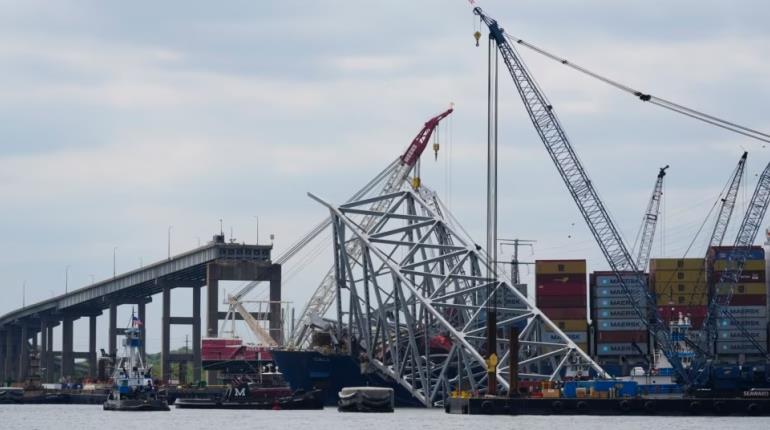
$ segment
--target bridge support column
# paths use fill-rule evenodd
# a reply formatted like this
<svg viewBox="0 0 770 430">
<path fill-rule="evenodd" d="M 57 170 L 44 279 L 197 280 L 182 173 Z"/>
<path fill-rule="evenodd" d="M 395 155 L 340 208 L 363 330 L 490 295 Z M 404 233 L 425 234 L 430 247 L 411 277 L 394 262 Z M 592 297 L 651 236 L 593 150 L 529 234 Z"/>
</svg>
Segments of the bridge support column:
<svg viewBox="0 0 770 430">
<path fill-rule="evenodd" d="M 54 382 L 54 365 L 53 344 L 54 326 L 49 322 L 47 325 L 47 340 L 46 350 L 47 354 L 45 364 L 47 370 L 46 375 L 46 379 L 50 382 Z"/>
<path fill-rule="evenodd" d="M 117 351 L 117 303 L 111 303 L 109 307 L 109 317 L 108 340 L 108 353 L 114 358 Z"/>
<path fill-rule="evenodd" d="M 206 284 L 207 286 L 207 325 L 206 336 L 212 338 L 218 336 L 218 295 L 219 273 L 219 266 L 215 263 L 208 263 L 207 268 Z M 218 371 L 207 371 L 206 376 L 207 384 L 210 385 L 216 384 Z"/>
<path fill-rule="evenodd" d="M 146 362 L 146 323 L 145 319 L 146 315 L 146 307 L 145 302 L 141 301 L 137 305 L 137 311 L 138 317 L 141 322 L 140 331 L 141 346 L 140 347 L 140 355 L 142 358 L 143 362 Z"/>
<path fill-rule="evenodd" d="M 44 318 L 41 319 L 40 334 L 40 346 L 39 350 L 40 372 L 41 382 L 48 382 L 48 358 L 48 327 L 47 322 Z"/>
<path fill-rule="evenodd" d="M 4 386 L 6 377 L 5 374 L 5 358 L 8 352 L 6 348 L 6 344 L 7 330 L 0 330 L 0 386 Z"/>
<path fill-rule="evenodd" d="M 193 368 L 193 378 L 195 382 L 201 381 L 201 286 L 197 285 L 192 288 L 192 316 L 193 320 L 192 329 L 192 334 Z"/>
<path fill-rule="evenodd" d="M 171 307 L 170 294 L 171 291 L 169 286 L 164 286 L 162 293 L 162 311 L 161 344 L 161 371 L 162 383 L 167 383 L 171 376 L 170 359 L 170 305 Z"/>
<path fill-rule="evenodd" d="M 62 322 L 62 352 L 61 373 L 62 377 L 66 379 L 74 377 L 73 332 L 73 317 L 65 317 Z"/>
<path fill-rule="evenodd" d="M 19 344 L 18 353 L 19 351 L 18 360 L 18 376 L 19 380 L 25 380 L 28 375 L 27 375 L 29 360 L 29 331 L 28 327 L 25 323 L 23 326 L 22 324 L 20 331 Z"/>
<path fill-rule="evenodd" d="M 89 354 L 88 358 L 89 370 L 89 378 L 95 379 L 97 375 L 98 370 L 97 365 L 96 342 L 97 334 L 97 315 L 89 315 Z"/>
<path fill-rule="evenodd" d="M 16 340 L 18 336 L 17 332 L 17 328 L 13 326 L 9 326 L 6 332 L 5 353 L 4 367 L 5 381 L 17 381 L 16 370 L 14 365 L 14 358 L 17 344 Z"/>
<path fill-rule="evenodd" d="M 282 311 L 281 300 L 281 273 L 280 266 L 275 265 L 278 267 L 277 270 L 273 267 L 270 272 L 269 299 L 270 301 L 269 330 L 270 335 L 279 345 L 283 345 Z"/>
</svg>

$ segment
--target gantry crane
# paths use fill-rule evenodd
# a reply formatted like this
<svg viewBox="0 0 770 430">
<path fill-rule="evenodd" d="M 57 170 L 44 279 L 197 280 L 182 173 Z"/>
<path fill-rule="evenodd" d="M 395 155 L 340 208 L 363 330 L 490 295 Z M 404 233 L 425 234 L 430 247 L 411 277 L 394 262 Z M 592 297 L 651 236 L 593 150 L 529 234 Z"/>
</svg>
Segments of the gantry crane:
<svg viewBox="0 0 770 430">
<path fill-rule="evenodd" d="M 612 271 L 618 274 L 618 283 L 628 297 L 637 315 L 645 324 L 660 346 L 665 356 L 671 363 L 675 371 L 687 384 L 691 380 L 677 356 L 671 334 L 667 326 L 663 321 L 655 305 L 655 301 L 645 284 L 643 274 L 639 270 L 615 225 L 570 143 L 564 130 L 555 114 L 554 108 L 537 85 L 519 56 L 509 43 L 505 33 L 498 25 L 496 21 L 485 14 L 480 7 L 475 7 L 474 12 L 489 29 L 490 42 L 494 42 L 515 84 L 533 124 L 593 235 L 606 258 Z M 632 282 L 626 282 L 620 272 L 631 272 L 640 275 Z"/>
<path fill-rule="evenodd" d="M 667 164 L 666 166 L 660 169 L 656 179 L 652 195 L 650 199 L 643 219 L 642 228 L 636 262 L 637 268 L 641 271 L 645 271 L 647 266 L 659 215 L 661 201 L 663 190 L 663 180 L 669 167 Z"/>
</svg>

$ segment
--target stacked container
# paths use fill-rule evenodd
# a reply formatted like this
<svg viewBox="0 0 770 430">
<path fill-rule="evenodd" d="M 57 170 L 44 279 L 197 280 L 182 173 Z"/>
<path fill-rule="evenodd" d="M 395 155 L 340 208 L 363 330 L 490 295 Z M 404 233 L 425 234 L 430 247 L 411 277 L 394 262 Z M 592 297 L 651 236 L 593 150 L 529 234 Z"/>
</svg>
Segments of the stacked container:
<svg viewBox="0 0 770 430">
<path fill-rule="evenodd" d="M 588 337 L 587 328 L 587 307 L 586 260 L 536 260 L 536 270 L 535 279 L 536 291 L 535 295 L 538 308 L 547 316 L 574 342 L 584 351 L 588 353 L 587 342 Z M 547 341 L 559 341 L 554 333 L 546 328 L 542 334 L 542 340 Z"/>
<path fill-rule="evenodd" d="M 622 365 L 632 366 L 642 364 L 649 353 L 649 335 L 644 323 L 635 309 L 630 299 L 621 287 L 618 277 L 612 272 L 595 272 L 590 276 L 591 293 L 591 312 L 594 329 L 594 353 L 603 362 L 612 362 Z M 621 274 L 624 283 L 630 289 L 641 312 L 646 316 L 648 311 L 646 294 L 647 286 L 647 277 L 643 273 L 641 283 L 638 281 L 639 273 L 626 272 Z"/>
<path fill-rule="evenodd" d="M 749 251 L 738 282 L 733 288 L 733 296 L 727 309 L 735 318 L 735 320 L 720 314 L 717 320 L 717 341 L 715 346 L 717 353 L 728 362 L 737 361 L 741 356 L 749 360 L 759 357 L 759 352 L 741 329 L 745 328 L 748 334 L 763 346 L 767 348 L 767 326 L 768 322 L 767 287 L 765 280 L 765 255 L 762 247 L 751 247 Z M 745 252 L 732 247 L 713 247 L 709 250 L 708 265 L 711 294 L 722 296 L 728 295 L 732 286 L 728 283 L 719 283 L 725 271 L 735 267 L 739 253 Z"/>
<path fill-rule="evenodd" d="M 678 319 L 680 314 L 684 316 L 689 316 L 693 330 L 701 329 L 707 312 L 709 297 L 709 291 L 706 279 L 706 267 L 705 260 L 701 258 L 688 258 L 684 259 L 650 259 L 650 288 L 655 294 L 659 313 L 665 322 Z"/>
</svg>

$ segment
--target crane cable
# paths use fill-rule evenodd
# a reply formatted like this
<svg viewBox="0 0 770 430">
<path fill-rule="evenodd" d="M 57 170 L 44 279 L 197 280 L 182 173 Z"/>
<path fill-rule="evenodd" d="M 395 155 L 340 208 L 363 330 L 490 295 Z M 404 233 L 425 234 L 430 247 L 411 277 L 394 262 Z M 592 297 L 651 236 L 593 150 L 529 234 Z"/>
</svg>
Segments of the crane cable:
<svg viewBox="0 0 770 430">
<path fill-rule="evenodd" d="M 528 42 L 505 33 L 505 37 L 511 42 L 525 47 L 550 59 L 560 63 L 579 72 L 625 92 L 633 95 L 641 100 L 709 124 L 766 143 L 770 143 L 770 134 L 765 133 L 694 109 L 682 105 L 641 91 L 580 66 Z"/>
</svg>

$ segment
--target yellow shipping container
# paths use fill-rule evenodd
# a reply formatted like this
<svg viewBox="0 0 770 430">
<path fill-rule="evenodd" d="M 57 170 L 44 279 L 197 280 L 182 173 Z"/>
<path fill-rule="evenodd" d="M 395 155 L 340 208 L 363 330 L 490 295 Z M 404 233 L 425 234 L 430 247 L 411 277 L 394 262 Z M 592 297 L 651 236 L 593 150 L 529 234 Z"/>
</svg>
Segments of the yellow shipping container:
<svg viewBox="0 0 770 430">
<path fill-rule="evenodd" d="M 659 295 L 689 294 L 698 293 L 703 293 L 707 291 L 706 282 L 683 282 L 671 281 L 670 283 L 664 282 L 658 282 L 650 286 L 654 292 Z"/>
<path fill-rule="evenodd" d="M 706 278 L 706 274 L 705 270 L 659 270 L 651 272 L 651 278 L 654 283 L 660 284 L 682 282 L 704 282 Z"/>
<path fill-rule="evenodd" d="M 765 260 L 749 260 L 744 263 L 743 270 L 746 271 L 765 271 Z M 732 267 L 735 263 L 728 265 L 729 261 L 725 260 L 716 260 L 713 264 L 713 270 L 718 271 L 723 271 L 728 267 Z"/>
<path fill-rule="evenodd" d="M 586 268 L 586 260 L 536 260 L 535 265 L 536 274 L 585 274 L 587 269 Z"/>
<path fill-rule="evenodd" d="M 691 295 L 689 294 L 685 295 L 671 294 L 658 294 L 656 300 L 657 304 L 661 306 L 664 305 L 687 306 L 703 306 L 708 304 L 708 296 L 704 292 L 699 294 Z"/>
<path fill-rule="evenodd" d="M 650 259 L 650 271 L 653 272 L 663 270 L 675 270 L 679 269 L 686 270 L 699 270 L 704 269 L 704 259 L 700 258 L 688 258 L 684 259 Z"/>
<path fill-rule="evenodd" d="M 554 324 L 556 324 L 562 331 L 569 332 L 576 332 L 583 331 L 587 330 L 587 325 L 588 325 L 586 320 L 553 320 Z M 553 331 L 546 327 L 545 330 L 548 331 Z"/>
<path fill-rule="evenodd" d="M 740 295 L 766 295 L 768 291 L 767 285 L 764 283 L 738 283 L 733 290 L 733 294 Z M 718 295 L 724 295 L 730 293 L 730 284 L 716 284 L 715 293 Z"/>
</svg>

